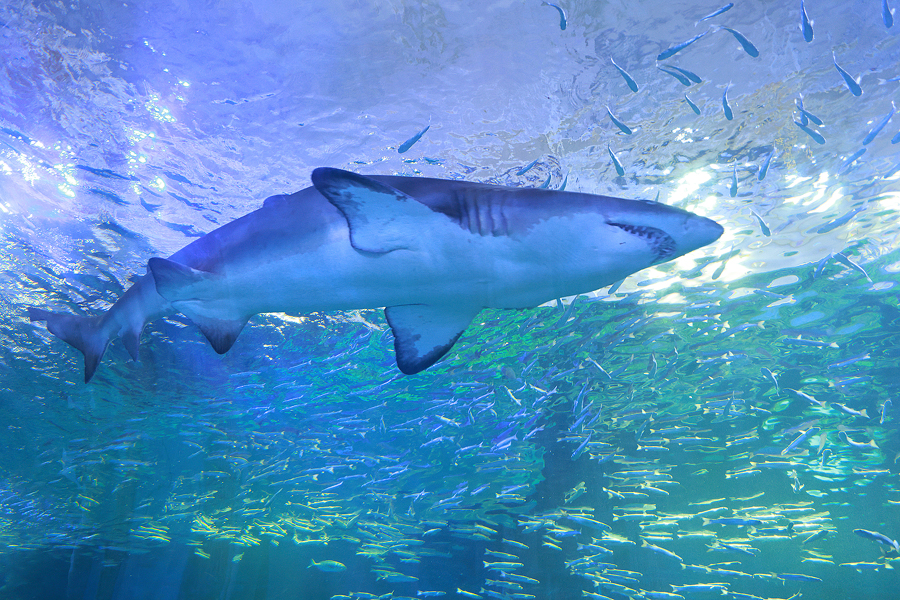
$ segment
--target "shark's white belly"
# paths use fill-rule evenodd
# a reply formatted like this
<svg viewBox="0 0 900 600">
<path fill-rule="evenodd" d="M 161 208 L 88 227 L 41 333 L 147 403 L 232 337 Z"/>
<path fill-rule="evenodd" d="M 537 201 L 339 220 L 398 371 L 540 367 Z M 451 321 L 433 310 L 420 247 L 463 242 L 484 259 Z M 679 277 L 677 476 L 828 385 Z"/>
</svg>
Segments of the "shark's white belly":
<svg viewBox="0 0 900 600">
<path fill-rule="evenodd" d="M 263 312 L 307 312 L 329 310 L 365 309 L 414 304 L 441 305 L 461 302 L 477 308 L 530 308 L 558 296 L 585 290 L 570 291 L 552 283 L 564 266 L 533 261 L 534 245 L 544 243 L 546 255 L 552 240 L 528 239 L 521 241 L 490 237 L 475 239 L 467 232 L 442 232 L 441 240 L 425 240 L 424 248 L 400 249 L 378 255 L 358 251 L 350 245 L 347 227 L 337 227 L 327 242 L 314 251 L 269 258 L 265 261 L 227 265 L 221 278 L 210 283 L 210 288 L 204 291 L 205 312 L 220 318 L 237 318 Z"/>
</svg>

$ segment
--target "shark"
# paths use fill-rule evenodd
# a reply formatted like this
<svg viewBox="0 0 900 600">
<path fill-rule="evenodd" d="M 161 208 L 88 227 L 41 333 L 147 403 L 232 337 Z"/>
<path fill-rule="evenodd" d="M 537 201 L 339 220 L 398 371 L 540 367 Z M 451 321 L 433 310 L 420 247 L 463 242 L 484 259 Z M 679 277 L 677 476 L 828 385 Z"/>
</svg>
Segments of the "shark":
<svg viewBox="0 0 900 600">
<path fill-rule="evenodd" d="M 724 229 L 714 220 L 662 203 L 546 189 L 509 187 L 468 181 L 385 175 L 364 175 L 324 166 L 311 173 L 312 186 L 291 194 L 269 196 L 261 207 L 204 235 L 168 257 L 149 258 L 147 273 L 126 290 L 104 314 L 89 316 L 53 312 L 37 307 L 28 308 L 30 321 L 45 321 L 49 331 L 83 353 L 85 382 L 91 381 L 110 342 L 119 337 L 133 360 L 138 360 L 140 336 L 147 323 L 179 312 L 197 326 L 218 354 L 229 351 L 252 315 L 383 308 L 393 334 L 396 363 L 401 372 L 410 376 L 429 368 L 444 357 L 482 309 L 531 309 L 554 299 L 599 290 L 645 268 L 674 259 L 716 241 Z"/>
</svg>

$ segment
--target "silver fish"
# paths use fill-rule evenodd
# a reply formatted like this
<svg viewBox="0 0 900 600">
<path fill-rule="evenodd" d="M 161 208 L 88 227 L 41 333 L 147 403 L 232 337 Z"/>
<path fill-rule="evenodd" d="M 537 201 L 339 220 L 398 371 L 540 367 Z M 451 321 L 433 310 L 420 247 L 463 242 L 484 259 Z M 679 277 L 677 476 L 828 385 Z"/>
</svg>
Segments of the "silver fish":
<svg viewBox="0 0 900 600">
<path fill-rule="evenodd" d="M 819 144 L 825 144 L 826 140 L 821 134 L 799 121 L 793 121 L 797 126 L 811 137 L 815 141 Z"/>
<path fill-rule="evenodd" d="M 749 55 L 754 58 L 759 56 L 759 50 L 741 33 L 729 27 L 722 26 L 721 28 L 731 33 L 741 45 L 744 51 Z"/>
<path fill-rule="evenodd" d="M 430 124 L 413 136 L 404 142 L 398 149 L 398 153 L 402 154 L 406 152 L 427 132 L 430 127 Z"/>
<path fill-rule="evenodd" d="M 608 113 L 609 117 L 616 126 L 624 133 L 630 135 L 633 133 L 631 129 L 615 116 L 610 110 L 607 105 L 606 109 Z"/>
<path fill-rule="evenodd" d="M 776 149 L 773 147 L 772 151 L 769 154 L 765 160 L 757 175 L 758 181 L 763 181 L 767 174 L 770 164 L 776 153 Z"/>
<path fill-rule="evenodd" d="M 555 4 L 546 2 L 545 1 L 540 5 L 545 6 L 549 6 L 554 8 L 558 11 L 560 19 L 560 29 L 564 31 L 567 26 L 567 18 L 564 10 L 559 6 Z"/>
<path fill-rule="evenodd" d="M 813 30 L 812 23 L 808 17 L 805 9 L 804 0 L 801 0 L 800 6 L 801 10 L 801 22 L 800 27 L 805 41 L 810 43 L 813 39 Z"/>
<path fill-rule="evenodd" d="M 728 103 L 727 98 L 727 93 L 730 83 L 723 92 L 722 99 L 722 103 L 725 116 L 727 120 L 733 120 L 733 113 L 731 108 Z"/>
<path fill-rule="evenodd" d="M 734 3 L 729 3 L 715 11 L 698 20 L 695 26 L 701 22 L 708 20 L 720 15 L 734 7 Z"/>
<path fill-rule="evenodd" d="M 892 100 L 891 104 L 892 106 L 890 111 L 882 119 L 878 124 L 873 127 L 863 140 L 863 145 L 866 145 L 873 141 L 876 136 L 887 124 L 893 116 L 895 112 L 895 106 Z"/>
<path fill-rule="evenodd" d="M 675 45 L 662 52 L 657 56 L 657 60 L 664 60 L 674 55 L 700 39 L 707 34 L 710 30 L 706 31 L 688 40 Z"/>
<path fill-rule="evenodd" d="M 699 107 L 687 97 L 686 93 L 684 97 L 687 103 L 692 110 L 696 115 L 700 115 L 701 111 Z"/>
<path fill-rule="evenodd" d="M 608 144 L 608 152 L 611 159 L 613 163 L 618 176 L 624 176 L 625 172 L 622 165 L 616 156 L 611 149 Z"/>
<path fill-rule="evenodd" d="M 612 64 L 618 71 L 625 80 L 628 86 L 632 92 L 637 92 L 639 88 L 637 84 L 634 79 L 611 58 Z"/>
<path fill-rule="evenodd" d="M 851 93 L 855 96 L 860 96 L 863 92 L 859 83 L 845 70 L 838 65 L 836 61 L 836 57 L 833 51 L 833 61 L 834 65 L 844 80 Z"/>
</svg>

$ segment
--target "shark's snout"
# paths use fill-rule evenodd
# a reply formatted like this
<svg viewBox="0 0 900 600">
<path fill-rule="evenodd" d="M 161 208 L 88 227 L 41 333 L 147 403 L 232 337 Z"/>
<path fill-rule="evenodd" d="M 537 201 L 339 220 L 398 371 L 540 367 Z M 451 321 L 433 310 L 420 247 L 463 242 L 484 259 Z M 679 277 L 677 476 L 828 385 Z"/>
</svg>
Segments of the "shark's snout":
<svg viewBox="0 0 900 600">
<path fill-rule="evenodd" d="M 700 248 L 714 242 L 719 239 L 724 232 L 724 228 L 714 220 L 696 215 L 692 215 L 686 222 L 686 238 L 690 239 L 695 244 L 692 249 Z"/>
<path fill-rule="evenodd" d="M 650 248 L 655 255 L 654 264 L 664 262 L 686 254 L 716 241 L 724 232 L 723 226 L 712 220 L 681 209 L 656 203 L 644 202 L 636 205 L 641 209 L 633 212 L 624 212 L 614 217 L 607 217 L 607 224 L 618 228 L 634 236 L 641 238 Z"/>
</svg>

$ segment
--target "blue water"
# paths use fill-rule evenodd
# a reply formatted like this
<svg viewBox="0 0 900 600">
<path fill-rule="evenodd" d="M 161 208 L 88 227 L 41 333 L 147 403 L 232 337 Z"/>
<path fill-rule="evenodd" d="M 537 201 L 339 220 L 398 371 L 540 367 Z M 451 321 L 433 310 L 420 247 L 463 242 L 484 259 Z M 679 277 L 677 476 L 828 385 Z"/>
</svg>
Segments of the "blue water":
<svg viewBox="0 0 900 600">
<path fill-rule="evenodd" d="M 806 3 L 815 37 L 804 42 L 797 5 L 746 1 L 696 26 L 723 4 L 678 2 L 557 2 L 567 17 L 540 2 L 221 3 L 137 2 L 50 3 L 9 0 L 0 7 L 0 232 L 2 239 L 0 442 L 0 596 L 17 599 L 126 599 L 601 598 L 894 598 L 898 551 L 854 532 L 864 530 L 900 538 L 898 297 L 899 115 L 866 145 L 862 142 L 900 97 L 900 24 L 887 28 L 878 0 Z M 484 310 L 442 362 L 417 376 L 402 376 L 394 364 L 392 337 L 381 311 L 255 316 L 228 355 L 218 356 L 189 321 L 177 315 L 146 327 L 137 364 L 114 342 L 90 385 L 83 384 L 81 355 L 26 316 L 26 306 L 97 315 L 112 304 L 155 256 L 167 256 L 201 235 L 259 207 L 267 196 L 303 189 L 319 165 L 365 173 L 427 176 L 578 191 L 666 202 L 718 220 L 727 231 L 714 245 L 630 277 L 620 286 L 526 311 Z M 713 31 L 660 64 L 680 66 L 703 79 L 687 87 L 657 68 L 657 54 L 711 27 Z M 800 94 L 805 108 L 825 124 L 807 124 L 825 143 L 797 127 Z M 737 30 L 760 51 L 754 58 L 719 24 Z M 854 97 L 833 61 L 859 81 L 863 94 Z M 321 570 L 309 561 L 339 561 L 344 570 Z M 626 136 L 608 117 L 606 107 L 634 132 Z M 637 82 L 633 94 L 611 58 Z M 618 176 L 607 149 L 614 151 L 626 174 Z M 430 125 L 407 152 L 397 148 Z M 726 89 L 733 120 L 726 119 L 721 97 Z M 758 171 L 775 150 L 765 178 Z"/>
</svg>

